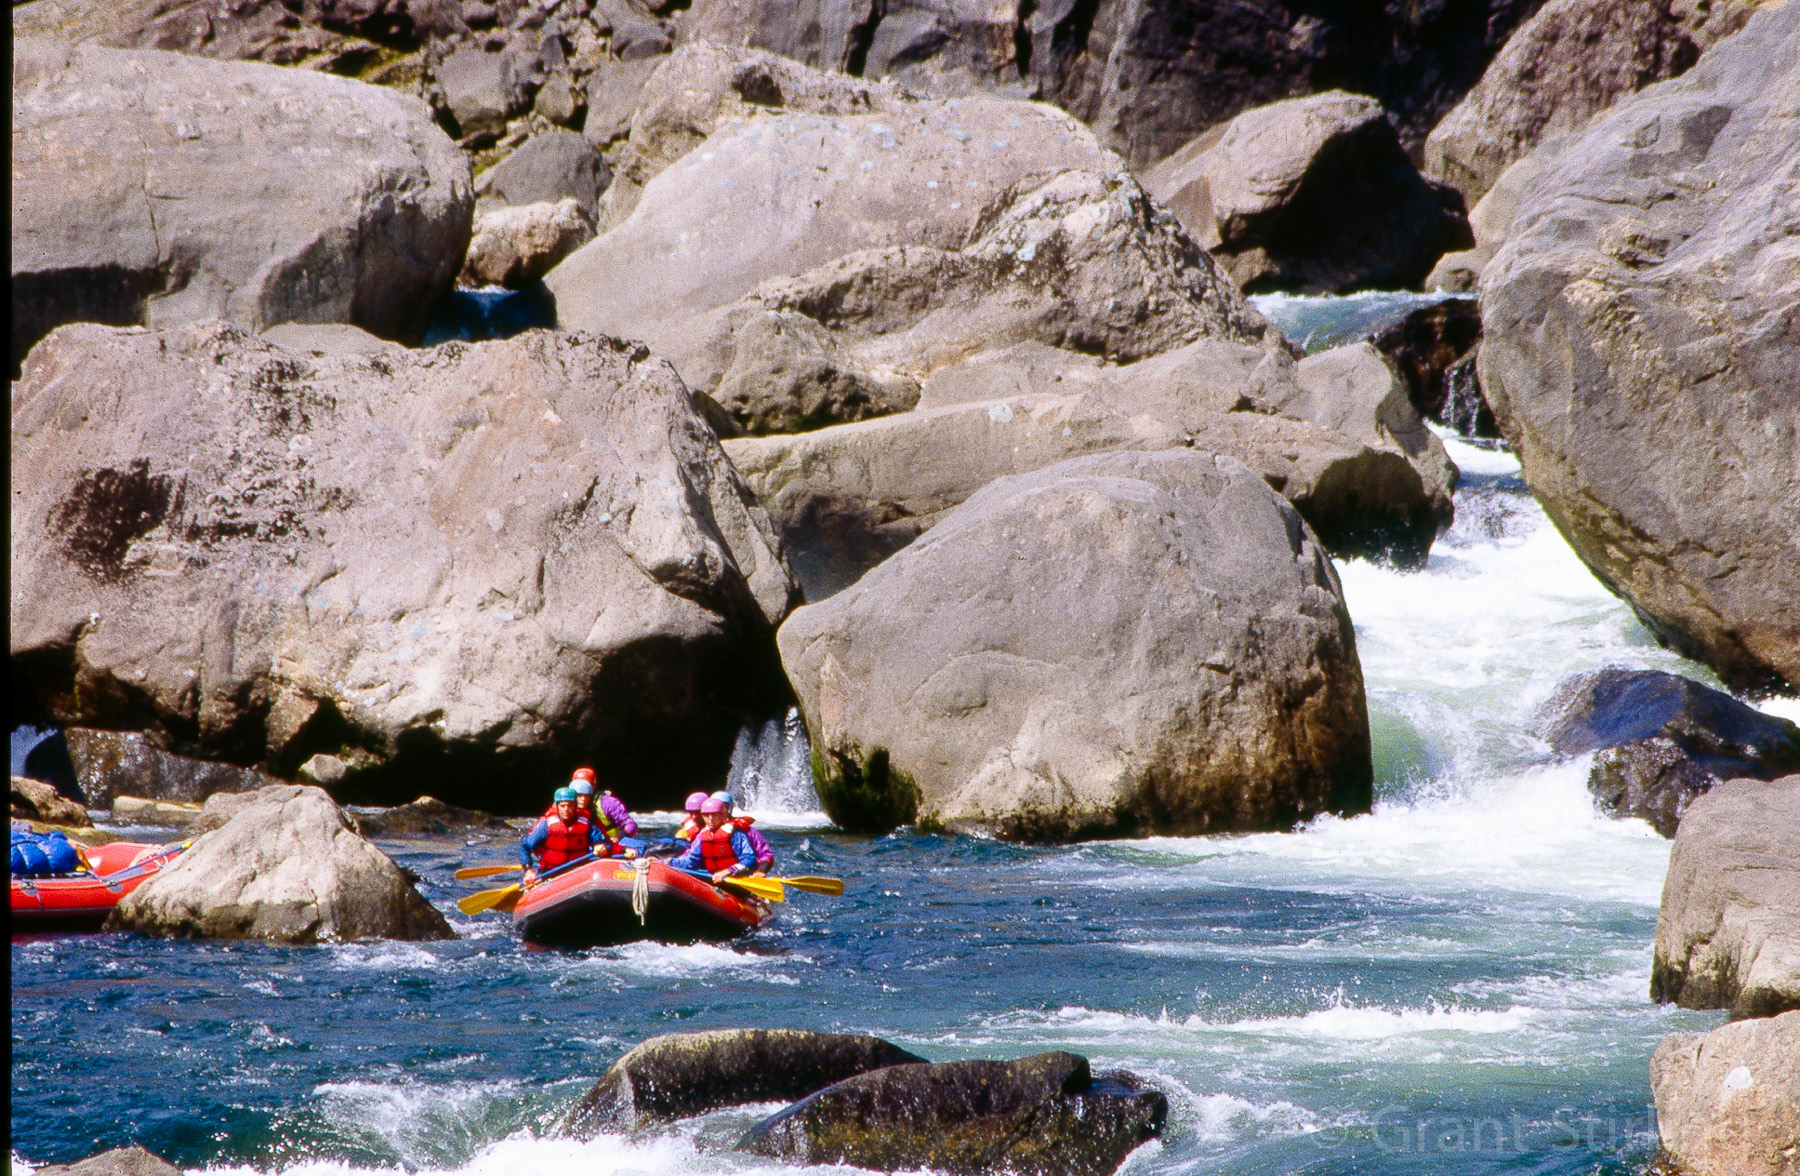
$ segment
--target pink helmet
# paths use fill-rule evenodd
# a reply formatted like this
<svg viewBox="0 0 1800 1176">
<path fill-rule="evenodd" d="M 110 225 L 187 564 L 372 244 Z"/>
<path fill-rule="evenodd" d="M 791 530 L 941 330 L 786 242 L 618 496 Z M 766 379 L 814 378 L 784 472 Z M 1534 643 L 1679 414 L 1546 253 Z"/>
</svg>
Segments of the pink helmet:
<svg viewBox="0 0 1800 1176">
<path fill-rule="evenodd" d="M 730 809 L 724 802 L 712 796 L 707 796 L 700 806 L 700 812 L 704 814 L 721 813 L 727 813 Z"/>
<path fill-rule="evenodd" d="M 704 792 L 694 792 L 687 797 L 684 808 L 688 812 L 697 812 L 701 810 L 703 804 L 708 798 L 708 794 Z"/>
</svg>

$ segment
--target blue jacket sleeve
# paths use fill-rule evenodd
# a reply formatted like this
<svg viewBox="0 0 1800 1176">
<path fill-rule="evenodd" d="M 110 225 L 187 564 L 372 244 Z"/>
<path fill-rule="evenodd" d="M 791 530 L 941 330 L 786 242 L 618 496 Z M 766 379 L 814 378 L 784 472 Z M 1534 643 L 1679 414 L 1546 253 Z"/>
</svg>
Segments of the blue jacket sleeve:
<svg viewBox="0 0 1800 1176">
<path fill-rule="evenodd" d="M 731 845 L 739 863 L 746 871 L 754 869 L 757 863 L 756 853 L 747 835 L 741 831 L 735 831 L 731 839 Z"/>
<path fill-rule="evenodd" d="M 521 865 L 531 868 L 533 857 L 541 848 L 547 837 L 548 831 L 547 820 L 541 818 L 527 833 L 521 842 L 519 854 Z"/>
<path fill-rule="evenodd" d="M 701 843 L 697 837 L 682 854 L 672 860 L 671 864 L 675 868 L 688 871 L 698 871 L 703 872 L 703 857 Z"/>
</svg>

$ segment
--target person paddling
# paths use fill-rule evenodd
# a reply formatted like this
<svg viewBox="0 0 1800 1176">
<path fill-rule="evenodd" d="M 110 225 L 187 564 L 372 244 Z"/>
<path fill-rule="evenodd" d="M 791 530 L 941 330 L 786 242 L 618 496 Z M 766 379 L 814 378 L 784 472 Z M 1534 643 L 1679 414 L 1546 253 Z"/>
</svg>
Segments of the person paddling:
<svg viewBox="0 0 1800 1176">
<path fill-rule="evenodd" d="M 729 878 L 751 873 L 756 865 L 756 857 L 748 838 L 732 826 L 728 806 L 716 797 L 709 797 L 700 805 L 704 827 L 694 839 L 688 850 L 673 861 L 674 867 L 692 872 L 703 871 L 717 884 Z"/>
<path fill-rule="evenodd" d="M 754 818 L 737 807 L 733 795 L 726 790 L 712 794 L 713 798 L 721 801 L 725 804 L 733 826 L 745 835 L 755 855 L 756 864 L 752 871 L 758 876 L 766 876 L 774 866 L 775 854 L 769 843 L 759 830 L 754 828 Z"/>
<path fill-rule="evenodd" d="M 566 787 L 556 790 L 553 799 L 553 814 L 539 820 L 520 842 L 520 861 L 524 869 L 522 882 L 529 887 L 540 874 L 592 853 L 596 856 L 611 856 L 611 847 L 604 837 L 579 810 L 575 790 Z"/>
<path fill-rule="evenodd" d="M 570 785 L 577 793 L 578 803 L 589 819 L 615 845 L 623 845 L 640 854 L 646 844 L 638 836 L 638 826 L 625 805 L 609 791 L 597 791 L 596 775 L 592 767 L 580 767 L 573 774 Z"/>
</svg>

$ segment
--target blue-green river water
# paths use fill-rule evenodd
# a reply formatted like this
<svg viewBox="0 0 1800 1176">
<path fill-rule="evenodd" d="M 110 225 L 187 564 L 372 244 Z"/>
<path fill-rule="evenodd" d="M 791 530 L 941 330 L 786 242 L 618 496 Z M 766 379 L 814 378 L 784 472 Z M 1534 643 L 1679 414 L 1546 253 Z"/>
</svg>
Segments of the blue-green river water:
<svg viewBox="0 0 1800 1176">
<path fill-rule="evenodd" d="M 509 858 L 505 842 L 385 842 L 463 936 L 446 944 L 369 943 L 302 948 L 103 935 L 13 940 L 11 1157 L 15 1172 L 135 1141 L 194 1171 L 321 1176 L 355 1173 L 776 1173 L 790 1170 L 731 1150 L 739 1131 L 771 1107 L 727 1112 L 656 1134 L 575 1142 L 554 1137 L 552 1123 L 626 1048 L 657 1032 L 731 1026 L 780 1026 L 877 1033 L 938 1061 L 1066 1048 L 1148 1077 L 1170 1095 L 1169 1134 L 1133 1155 L 1127 1173 L 1632 1173 L 1653 1150 L 1646 1062 L 1663 1034 L 1709 1028 L 1722 1018 L 1652 1006 L 1647 998 L 1651 940 L 1669 844 L 1642 824 L 1596 818 L 1585 793 L 1586 760 L 1555 764 L 1534 735 L 1534 713 L 1568 673 L 1609 664 L 1706 672 L 1663 650 L 1581 566 L 1526 493 L 1510 456 L 1448 441 L 1465 475 L 1457 523 L 1421 571 L 1405 573 L 1362 562 L 1340 565 L 1368 685 L 1380 797 L 1373 814 L 1282 834 L 1109 842 L 1048 849 L 901 833 L 873 840 L 834 833 L 796 780 L 767 780 L 755 799 L 787 870 L 846 878 L 843 899 L 796 894 L 765 927 L 732 946 L 638 945 L 570 954 L 524 949 L 503 918 L 459 916 L 455 867 Z"/>
</svg>

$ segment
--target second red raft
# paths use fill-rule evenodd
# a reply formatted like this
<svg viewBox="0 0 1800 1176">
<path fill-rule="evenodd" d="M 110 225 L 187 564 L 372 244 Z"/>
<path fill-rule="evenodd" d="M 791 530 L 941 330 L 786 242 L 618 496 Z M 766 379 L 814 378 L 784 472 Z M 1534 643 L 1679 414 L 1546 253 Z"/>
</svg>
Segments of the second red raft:
<svg viewBox="0 0 1800 1176">
<path fill-rule="evenodd" d="M 512 912 L 515 925 L 524 940 L 555 946 L 592 946 L 648 939 L 671 942 L 728 939 L 755 927 L 770 913 L 767 904 L 731 893 L 655 859 L 641 862 L 619 859 L 600 859 L 550 874 L 525 891 Z"/>
<path fill-rule="evenodd" d="M 85 849 L 90 871 L 41 877 L 11 877 L 11 915 L 13 931 L 98 930 L 117 902 L 181 852 L 183 845 L 161 846 L 127 842 L 117 842 Z"/>
</svg>

